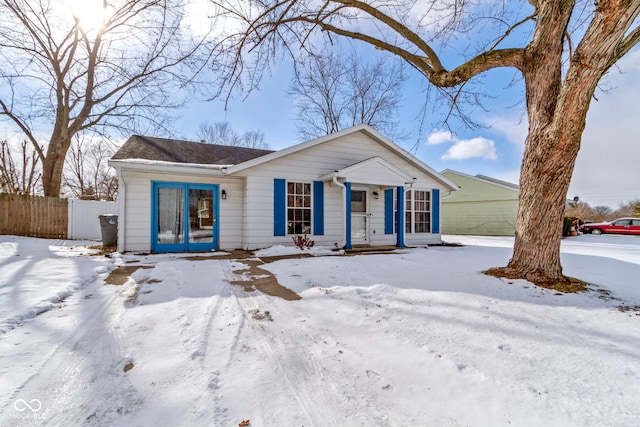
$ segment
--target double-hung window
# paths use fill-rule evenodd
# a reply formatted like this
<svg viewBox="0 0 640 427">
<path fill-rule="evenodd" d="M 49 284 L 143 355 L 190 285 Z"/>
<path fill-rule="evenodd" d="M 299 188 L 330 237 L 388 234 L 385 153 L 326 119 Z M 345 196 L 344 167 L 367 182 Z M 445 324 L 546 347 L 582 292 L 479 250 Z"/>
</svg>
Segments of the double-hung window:
<svg viewBox="0 0 640 427">
<path fill-rule="evenodd" d="M 426 191 L 412 189 L 407 191 L 405 197 L 405 233 L 431 233 L 431 208 L 430 191 Z"/>
<path fill-rule="evenodd" d="M 287 234 L 311 234 L 312 202 L 311 187 L 311 183 L 291 182 L 287 182 Z"/>
</svg>

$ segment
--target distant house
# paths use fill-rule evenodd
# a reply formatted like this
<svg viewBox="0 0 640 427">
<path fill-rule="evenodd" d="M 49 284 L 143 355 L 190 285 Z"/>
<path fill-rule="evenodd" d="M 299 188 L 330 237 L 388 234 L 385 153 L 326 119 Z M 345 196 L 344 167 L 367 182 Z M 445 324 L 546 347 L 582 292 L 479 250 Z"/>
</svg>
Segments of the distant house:
<svg viewBox="0 0 640 427">
<path fill-rule="evenodd" d="M 260 150 L 140 136 L 132 136 L 108 162 L 116 169 L 119 183 L 118 251 L 171 252 L 262 248 L 278 244 L 291 245 L 293 236 L 307 234 L 317 245 L 350 248 L 356 245 L 422 245 L 440 243 L 440 203 L 442 191 L 445 195 L 457 188 L 455 184 L 368 126 L 362 125 L 276 151 Z"/>
<path fill-rule="evenodd" d="M 472 176 L 448 169 L 440 173 L 445 177 L 459 186 L 459 190 L 442 199 L 442 233 L 446 234 L 514 236 L 517 216 L 519 189 L 518 185 L 481 175 Z"/>
</svg>

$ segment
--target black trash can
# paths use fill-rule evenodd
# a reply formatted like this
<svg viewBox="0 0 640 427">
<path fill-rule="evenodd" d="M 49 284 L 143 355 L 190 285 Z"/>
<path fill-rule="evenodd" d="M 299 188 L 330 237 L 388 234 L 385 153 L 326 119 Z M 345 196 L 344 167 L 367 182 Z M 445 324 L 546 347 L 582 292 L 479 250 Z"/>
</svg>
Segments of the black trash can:
<svg viewBox="0 0 640 427">
<path fill-rule="evenodd" d="M 102 236 L 103 246 L 115 246 L 117 243 L 117 237 L 118 215 L 114 214 L 103 214 L 98 217 L 100 221 L 101 231 Z"/>
</svg>

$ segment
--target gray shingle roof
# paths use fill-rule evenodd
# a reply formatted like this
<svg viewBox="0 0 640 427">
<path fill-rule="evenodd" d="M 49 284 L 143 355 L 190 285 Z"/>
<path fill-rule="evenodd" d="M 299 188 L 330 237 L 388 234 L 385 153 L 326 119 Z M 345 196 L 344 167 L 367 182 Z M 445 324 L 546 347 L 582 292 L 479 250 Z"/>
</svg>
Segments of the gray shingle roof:
<svg viewBox="0 0 640 427">
<path fill-rule="evenodd" d="M 113 156 L 111 160 L 140 159 L 181 163 L 221 165 L 234 165 L 274 152 L 269 150 L 211 144 L 179 140 L 132 135 Z"/>
</svg>

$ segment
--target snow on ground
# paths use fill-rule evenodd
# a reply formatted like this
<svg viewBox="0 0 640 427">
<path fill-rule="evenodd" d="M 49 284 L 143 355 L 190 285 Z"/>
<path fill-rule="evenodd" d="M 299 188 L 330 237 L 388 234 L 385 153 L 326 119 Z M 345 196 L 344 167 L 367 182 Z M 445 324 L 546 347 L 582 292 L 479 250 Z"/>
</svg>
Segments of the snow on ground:
<svg viewBox="0 0 640 427">
<path fill-rule="evenodd" d="M 276 245 L 271 247 L 255 251 L 254 254 L 259 257 L 279 256 L 290 255 L 297 255 L 303 253 L 314 256 L 340 255 L 344 254 L 344 251 L 325 247 L 314 247 L 301 249 L 295 246 Z"/>
<path fill-rule="evenodd" d="M 8 236 L 0 236 L 0 334 L 4 333 L 22 322 L 54 307 L 62 300 L 78 291 L 82 286 L 95 280 L 96 276 L 110 268 L 109 263 L 101 262 L 85 255 L 98 251 L 87 249 L 86 245 L 96 244 L 93 242 L 32 239 Z"/>
<path fill-rule="evenodd" d="M 593 284 L 590 293 L 560 294 L 520 281 L 502 280 L 480 274 L 482 270 L 507 263 L 514 239 L 498 237 L 444 236 L 444 240 L 465 245 L 399 250 L 395 253 L 282 259 L 260 266 L 303 298 L 293 302 L 229 284 L 247 278 L 247 262 L 227 256 L 133 255 L 98 256 L 78 243 L 0 235 L 0 425 L 142 425 L 199 425 L 234 426 L 249 418 L 252 426 L 586 426 L 639 425 L 640 410 L 640 237 L 584 235 L 563 240 L 562 259 L 565 273 Z M 123 286 L 104 284 L 108 273 L 118 266 L 140 267 Z M 282 248 L 273 248 L 254 254 L 265 257 L 288 251 Z"/>
</svg>

